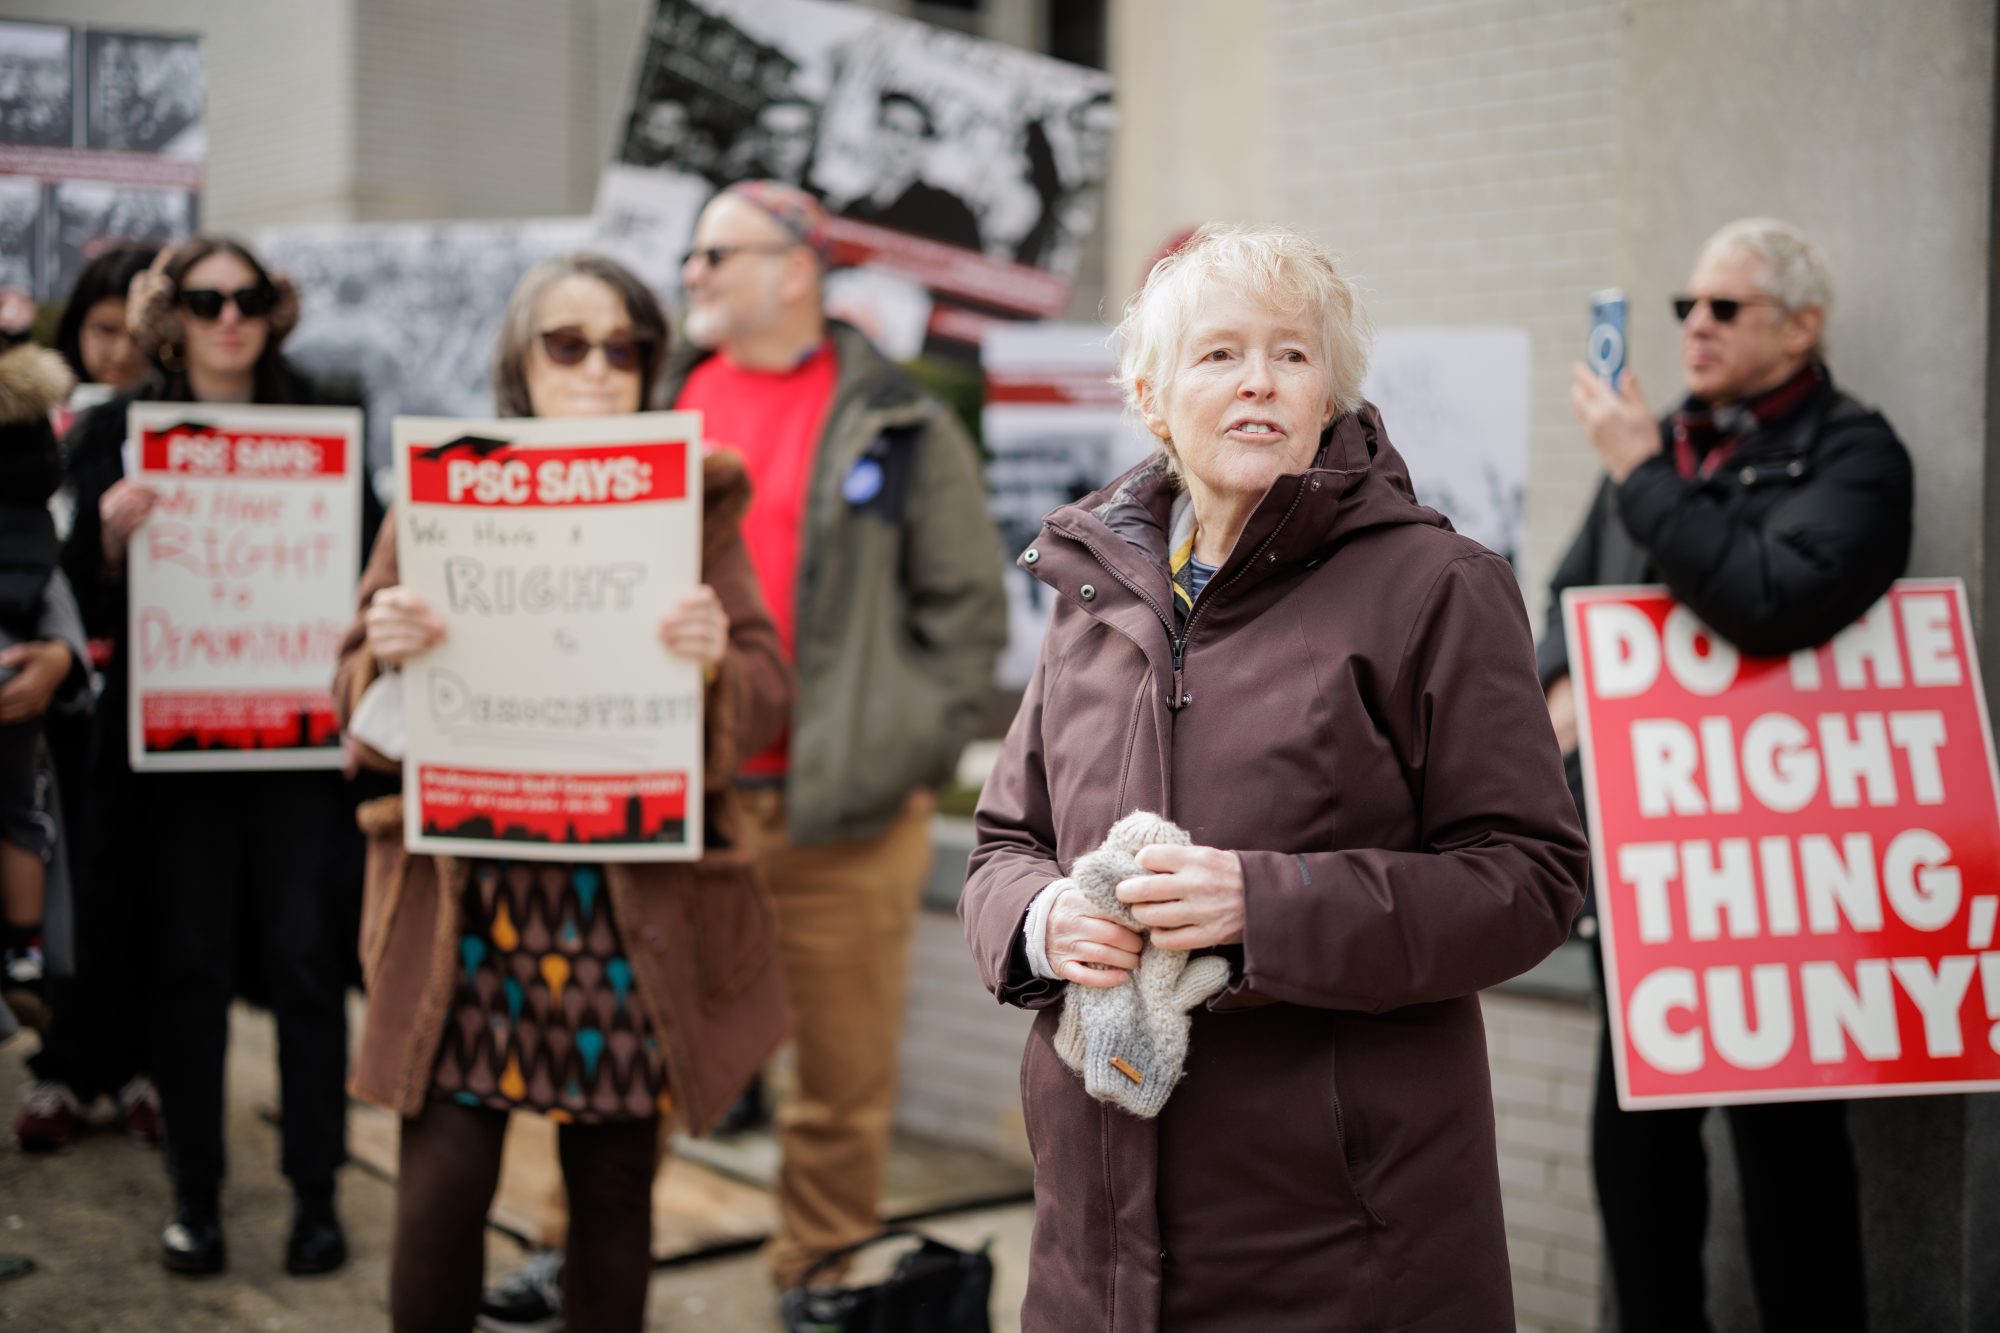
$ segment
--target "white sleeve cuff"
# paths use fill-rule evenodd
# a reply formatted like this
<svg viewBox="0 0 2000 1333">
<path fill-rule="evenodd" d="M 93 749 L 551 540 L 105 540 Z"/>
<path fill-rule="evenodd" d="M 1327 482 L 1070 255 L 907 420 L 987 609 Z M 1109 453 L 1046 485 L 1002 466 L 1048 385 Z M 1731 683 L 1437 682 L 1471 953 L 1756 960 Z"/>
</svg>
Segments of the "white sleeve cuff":
<svg viewBox="0 0 2000 1333">
<path fill-rule="evenodd" d="M 1075 885 L 1072 879 L 1064 878 L 1052 882 L 1036 895 L 1031 902 L 1024 921 L 1024 941 L 1027 960 L 1035 977 L 1045 980 L 1060 980 L 1047 954 L 1047 926 L 1053 904 L 1062 891 Z"/>
</svg>

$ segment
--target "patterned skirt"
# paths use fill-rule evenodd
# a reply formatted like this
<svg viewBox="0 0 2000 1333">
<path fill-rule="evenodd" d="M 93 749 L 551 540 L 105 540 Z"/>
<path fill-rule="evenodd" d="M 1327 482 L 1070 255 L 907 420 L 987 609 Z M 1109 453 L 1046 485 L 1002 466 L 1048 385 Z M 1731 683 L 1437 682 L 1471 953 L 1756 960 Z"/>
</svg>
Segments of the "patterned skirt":
<svg viewBox="0 0 2000 1333">
<path fill-rule="evenodd" d="M 457 984 L 433 1079 L 433 1094 L 473 1106 L 540 1112 L 561 1123 L 651 1118 L 670 1110 L 664 1060 L 638 995 L 601 866 L 475 859 L 463 896 Z"/>
</svg>

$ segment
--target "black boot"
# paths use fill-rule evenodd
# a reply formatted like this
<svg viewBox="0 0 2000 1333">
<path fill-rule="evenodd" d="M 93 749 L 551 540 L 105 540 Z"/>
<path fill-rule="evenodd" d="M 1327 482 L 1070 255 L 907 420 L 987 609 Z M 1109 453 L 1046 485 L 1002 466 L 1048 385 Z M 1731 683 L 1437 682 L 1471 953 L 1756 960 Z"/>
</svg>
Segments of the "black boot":
<svg viewBox="0 0 2000 1333">
<path fill-rule="evenodd" d="M 179 1275 L 202 1276 L 220 1273 L 227 1262 L 217 1203 L 213 1196 L 197 1197 L 182 1195 L 177 1198 L 173 1216 L 161 1234 L 161 1261 L 168 1271 Z"/>
<path fill-rule="evenodd" d="M 329 1273 L 342 1267 L 347 1259 L 347 1250 L 342 1230 L 334 1208 L 332 1187 L 300 1188 L 295 1193 L 294 1220 L 286 1251 L 285 1267 L 288 1274 L 304 1276 Z"/>
</svg>

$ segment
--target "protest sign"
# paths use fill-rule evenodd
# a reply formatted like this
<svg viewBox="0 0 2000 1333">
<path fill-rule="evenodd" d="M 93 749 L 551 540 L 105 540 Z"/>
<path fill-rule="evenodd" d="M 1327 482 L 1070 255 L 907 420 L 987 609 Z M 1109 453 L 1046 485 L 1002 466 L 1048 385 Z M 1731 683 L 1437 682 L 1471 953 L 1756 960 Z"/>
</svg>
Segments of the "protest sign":
<svg viewBox="0 0 2000 1333">
<path fill-rule="evenodd" d="M 935 298 L 928 315 L 931 338 L 961 349 L 973 347 L 994 320 L 1056 317 L 1067 304 L 1082 241 L 1094 231 L 1115 121 L 1109 75 L 925 23 L 828 0 L 660 0 L 647 34 L 618 161 L 600 180 L 599 211 L 632 212 L 646 196 L 629 185 L 630 173 L 666 173 L 702 186 L 671 205 L 669 222 L 685 252 L 701 199 L 731 181 L 764 176 L 799 185 L 828 204 L 834 263 L 891 272 Z"/>
<path fill-rule="evenodd" d="M 0 287 L 21 287 L 45 302 L 67 294 L 82 266 L 104 245 L 119 240 L 165 239 L 195 230 L 206 142 L 203 124 L 204 83 L 199 39 L 194 36 L 0 21 Z"/>
<path fill-rule="evenodd" d="M 129 550 L 130 759 L 136 771 L 339 768 L 343 760 L 329 690 L 341 639 L 352 616 L 353 591 L 360 560 L 360 411 L 352 409 L 137 402 L 130 409 L 128 475 L 159 493 L 154 509 L 135 534 Z"/>
<path fill-rule="evenodd" d="M 696 665 L 667 653 L 657 634 L 663 615 L 700 582 L 700 417 L 686 412 L 596 418 L 472 420 L 400 418 L 394 424 L 399 575 L 444 620 L 445 638 L 404 666 L 406 843 L 412 850 L 528 859 L 620 861 L 696 859 L 702 845 L 703 679 Z"/>
<path fill-rule="evenodd" d="M 1387 432 L 1408 465 L 1419 501 L 1444 513 L 1457 529 L 1513 562 L 1524 541 L 1523 497 L 1528 465 L 1530 341 L 1527 330 L 1515 328 L 1412 328 L 1382 329 L 1371 352 L 1363 395 L 1380 410 Z"/>
<path fill-rule="evenodd" d="M 1906 579 L 1830 643 L 1777 660 L 1745 657 L 1657 588 L 1570 589 L 1562 601 L 1578 710 L 1619 1098 L 1627 1109 L 2000 1089 L 2000 954 L 1995 945 L 2000 893 L 2000 791 L 1962 582 Z"/>
</svg>

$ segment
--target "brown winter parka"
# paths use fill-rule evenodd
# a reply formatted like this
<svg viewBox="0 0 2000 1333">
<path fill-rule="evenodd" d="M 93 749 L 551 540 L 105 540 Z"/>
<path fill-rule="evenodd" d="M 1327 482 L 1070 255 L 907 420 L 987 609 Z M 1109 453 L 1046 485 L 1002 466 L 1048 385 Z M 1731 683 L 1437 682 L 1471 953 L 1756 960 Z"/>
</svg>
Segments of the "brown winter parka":
<svg viewBox="0 0 2000 1333">
<path fill-rule="evenodd" d="M 982 799 L 961 916 L 984 982 L 1001 1001 L 1041 1010 L 1023 1055 L 1022 1092 L 1035 1169 L 1036 1219 L 1023 1328 L 1029 1332 L 1479 1333 L 1514 1329 L 1479 990 L 1525 971 L 1562 943 L 1581 897 L 1586 851 L 1534 670 L 1531 637 L 1510 566 L 1418 504 L 1374 408 L 1338 419 L 1311 468 L 1276 480 L 1175 637 L 1165 549 L 1173 490 L 1159 459 L 1052 515 L 1020 563 L 1059 595 L 1036 671 Z M 1030 901 L 1135 808 L 1167 815 L 1202 844 L 1239 852 L 1246 887 L 1243 943 L 1228 948 L 1233 984 L 1194 1015 L 1186 1074 L 1155 1121 L 1094 1101 L 1052 1048 L 1063 985 L 1033 978 L 1020 939 Z"/>
<path fill-rule="evenodd" d="M 606 885 L 642 1002 L 664 1051 L 676 1118 L 684 1129 L 700 1133 L 718 1120 L 788 1032 L 789 1018 L 778 973 L 771 900 L 748 855 L 735 846 L 731 776 L 740 760 L 774 741 L 791 707 L 790 679 L 739 530 L 750 492 L 743 465 L 735 454 L 717 453 L 704 458 L 702 581 L 715 588 L 730 624 L 728 649 L 707 689 L 705 704 L 705 852 L 698 862 L 606 864 Z M 422 1110 L 455 985 L 462 894 L 472 863 L 463 857 L 410 854 L 404 849 L 401 795 L 365 802 L 358 813 L 368 844 L 360 949 L 369 1004 L 349 1083 L 355 1096 L 411 1117 Z M 358 615 L 344 643 L 334 693 L 343 721 L 380 670 L 366 646 L 365 629 Z M 383 524 L 358 594 L 362 612 L 377 591 L 399 582 L 393 516 Z"/>
</svg>

